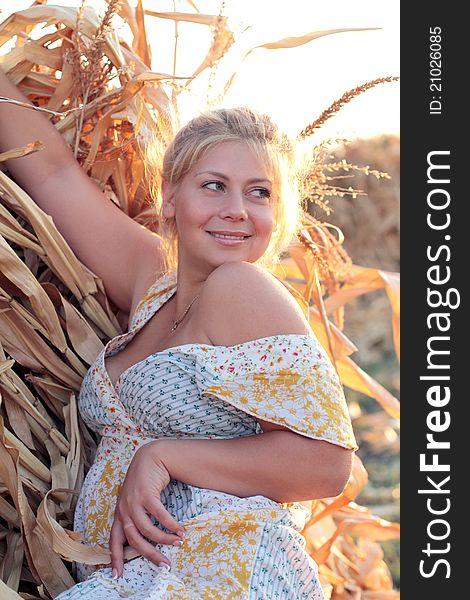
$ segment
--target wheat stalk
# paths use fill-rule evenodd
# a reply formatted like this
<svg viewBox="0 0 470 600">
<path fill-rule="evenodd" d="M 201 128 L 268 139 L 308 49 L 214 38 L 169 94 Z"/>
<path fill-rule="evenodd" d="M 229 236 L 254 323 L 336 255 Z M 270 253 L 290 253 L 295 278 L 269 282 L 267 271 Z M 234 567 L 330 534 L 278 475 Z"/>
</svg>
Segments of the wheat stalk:
<svg viewBox="0 0 470 600">
<path fill-rule="evenodd" d="M 310 136 L 318 129 L 324 125 L 324 123 L 338 112 L 348 103 L 353 99 L 368 90 L 378 85 L 385 83 L 398 81 L 400 77 L 392 76 L 388 76 L 386 77 L 378 78 L 358 86 L 346 92 L 320 115 L 314 122 L 306 126 L 299 134 L 300 139 Z"/>
</svg>

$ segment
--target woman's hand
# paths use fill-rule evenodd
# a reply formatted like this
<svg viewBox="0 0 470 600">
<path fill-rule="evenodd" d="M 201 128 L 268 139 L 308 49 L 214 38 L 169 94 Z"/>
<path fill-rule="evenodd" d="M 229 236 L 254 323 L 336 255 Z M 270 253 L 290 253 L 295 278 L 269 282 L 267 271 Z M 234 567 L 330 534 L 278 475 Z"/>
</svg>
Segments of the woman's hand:
<svg viewBox="0 0 470 600">
<path fill-rule="evenodd" d="M 144 536 L 156 543 L 172 545 L 181 545 L 185 530 L 170 514 L 163 505 L 160 499 L 160 494 L 170 482 L 170 474 L 157 454 L 158 445 L 154 442 L 150 442 L 138 450 L 130 464 L 117 501 L 110 537 L 111 564 L 113 568 L 113 575 L 121 576 L 123 569 L 123 547 L 126 541 L 143 556 L 157 564 L 169 564 L 168 559 L 146 540 Z M 167 534 L 153 524 L 149 515 L 153 515 L 160 523 L 175 534 Z"/>
</svg>

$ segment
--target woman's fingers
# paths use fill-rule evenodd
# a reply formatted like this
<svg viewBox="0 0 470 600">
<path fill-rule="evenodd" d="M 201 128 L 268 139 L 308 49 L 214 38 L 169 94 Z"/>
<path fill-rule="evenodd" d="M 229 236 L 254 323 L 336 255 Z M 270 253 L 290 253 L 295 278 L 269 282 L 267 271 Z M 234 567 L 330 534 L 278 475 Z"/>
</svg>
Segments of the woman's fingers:
<svg viewBox="0 0 470 600">
<path fill-rule="evenodd" d="M 184 537 L 185 532 L 184 527 L 173 518 L 171 514 L 167 511 L 162 503 L 159 499 L 155 498 L 151 498 L 146 504 L 146 508 L 150 514 L 157 518 L 160 524 L 181 538 Z"/>
<path fill-rule="evenodd" d="M 181 540 L 181 537 L 175 534 L 170 533 L 166 533 L 153 523 L 149 516 L 144 512 L 134 514 L 134 523 L 139 532 L 151 540 L 157 543 L 169 545 L 173 545 L 177 541 Z"/>
<path fill-rule="evenodd" d="M 129 545 L 135 549 L 144 557 L 156 564 L 166 564 L 170 566 L 169 560 L 144 538 L 136 527 L 132 522 L 123 524 L 122 526 Z"/>
<path fill-rule="evenodd" d="M 122 575 L 124 562 L 123 561 L 123 549 L 126 539 L 121 522 L 117 519 L 115 519 L 112 526 L 110 536 L 110 541 L 109 545 L 111 553 L 111 564 L 113 572 L 113 578 L 115 573 L 120 577 Z"/>
<path fill-rule="evenodd" d="M 111 564 L 114 572 L 120 577 L 123 571 L 124 561 L 123 547 L 126 542 L 146 558 L 157 564 L 170 564 L 167 558 L 154 547 L 146 538 L 157 544 L 178 545 L 182 543 L 184 534 L 184 529 L 171 515 L 164 507 L 161 501 L 155 499 L 146 509 L 157 519 L 161 525 L 172 531 L 178 532 L 178 534 L 164 532 L 154 524 L 147 513 L 142 510 L 131 515 L 123 513 L 123 505 L 119 506 L 115 513 L 115 518 L 111 530 L 110 540 Z"/>
</svg>

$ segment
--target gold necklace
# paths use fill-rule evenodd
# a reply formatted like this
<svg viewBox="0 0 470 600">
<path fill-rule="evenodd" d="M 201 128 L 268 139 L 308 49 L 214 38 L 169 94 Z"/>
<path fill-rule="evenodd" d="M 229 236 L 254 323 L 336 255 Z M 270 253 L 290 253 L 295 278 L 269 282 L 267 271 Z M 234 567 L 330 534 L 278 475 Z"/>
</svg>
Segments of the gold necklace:
<svg viewBox="0 0 470 600">
<path fill-rule="evenodd" d="M 198 295 L 193 298 L 193 299 L 190 303 L 185 310 L 183 314 L 180 318 L 176 320 L 172 320 L 173 324 L 172 329 L 171 327 L 171 332 L 175 331 L 176 329 L 183 320 L 194 302 L 195 302 L 198 297 Z"/>
</svg>

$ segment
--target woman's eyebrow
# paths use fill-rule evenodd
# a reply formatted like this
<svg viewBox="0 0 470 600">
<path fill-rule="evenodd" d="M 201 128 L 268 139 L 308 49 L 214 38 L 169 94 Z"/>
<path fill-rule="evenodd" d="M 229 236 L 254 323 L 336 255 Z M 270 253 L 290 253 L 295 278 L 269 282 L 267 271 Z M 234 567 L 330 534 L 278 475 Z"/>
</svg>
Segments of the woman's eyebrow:
<svg viewBox="0 0 470 600">
<path fill-rule="evenodd" d="M 224 179 L 227 181 L 230 181 L 230 178 L 222 173 L 213 171 L 205 171 L 201 172 L 195 173 L 195 176 L 204 175 L 202 174 L 207 174 Z M 248 180 L 248 183 L 262 183 L 262 182 L 271 184 L 270 183 L 272 182 L 268 179 L 266 178 L 253 178 Z"/>
</svg>

